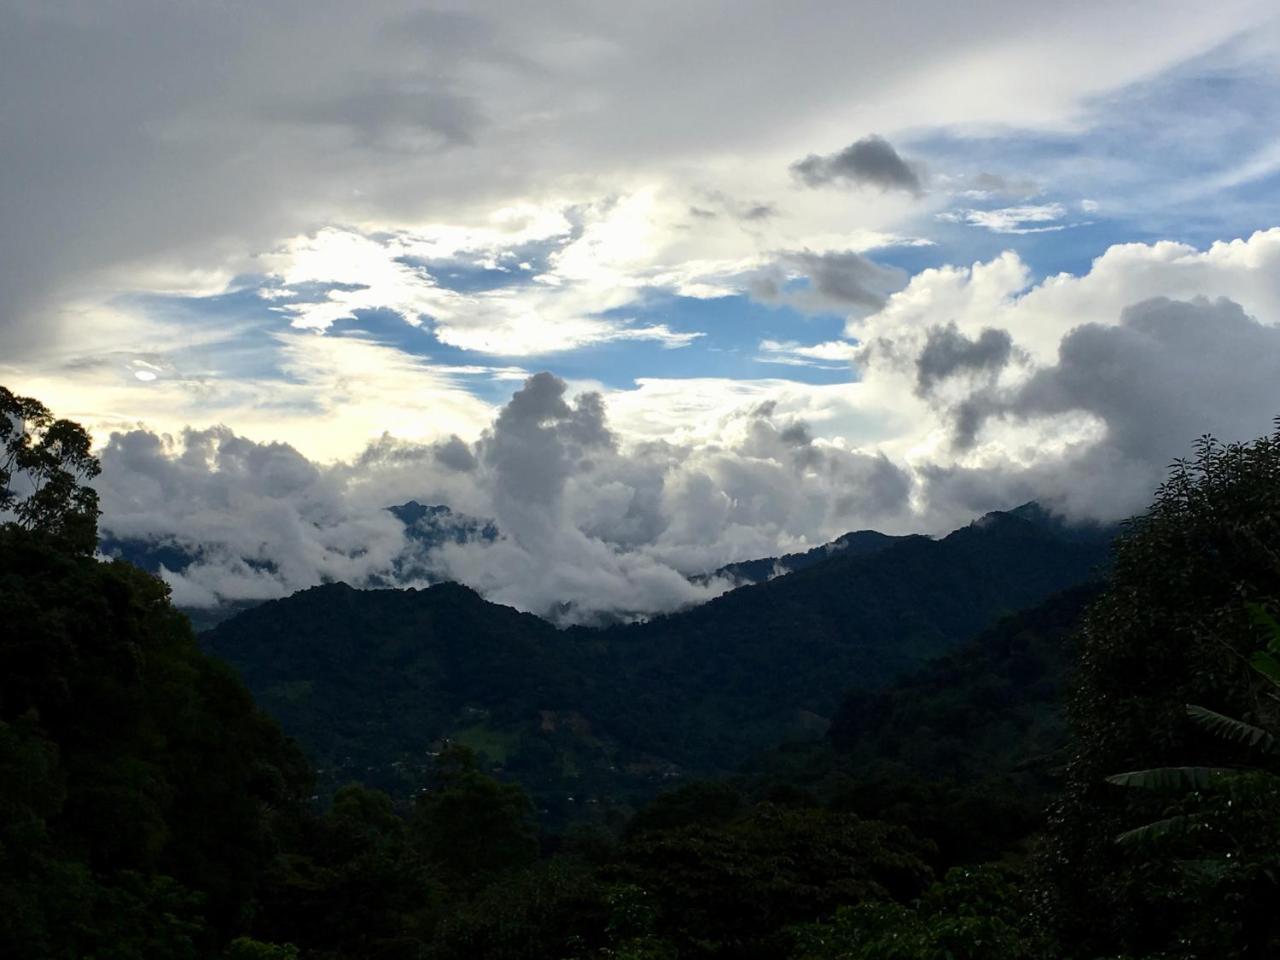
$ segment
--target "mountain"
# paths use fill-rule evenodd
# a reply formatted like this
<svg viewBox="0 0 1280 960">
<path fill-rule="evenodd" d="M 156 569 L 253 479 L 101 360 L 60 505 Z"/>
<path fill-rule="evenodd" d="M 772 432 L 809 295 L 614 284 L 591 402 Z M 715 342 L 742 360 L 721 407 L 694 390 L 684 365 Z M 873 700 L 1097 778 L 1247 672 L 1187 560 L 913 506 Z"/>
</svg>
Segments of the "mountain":
<svg viewBox="0 0 1280 960">
<path fill-rule="evenodd" d="M 906 538 L 870 555 L 836 555 L 800 571 L 728 593 L 702 606 L 645 623 L 607 631 L 608 647 L 620 689 L 620 701 L 608 705 L 614 734 L 696 769 L 729 769 L 752 751 L 769 746 L 783 733 L 822 732 L 846 689 L 857 686 L 877 688 L 952 650 L 1000 617 L 1031 606 L 1057 592 L 1093 578 L 1109 555 L 1111 528 L 1064 528 L 1032 509 L 1014 511 L 990 514 L 942 539 Z"/>
<path fill-rule="evenodd" d="M 1064 697 L 1074 656 L 1073 635 L 1088 608 L 1103 592 L 1100 581 L 1068 589 L 1027 610 L 1002 619 L 962 646 L 881 688 L 854 688 L 843 697 L 824 742 L 788 743 L 757 755 L 744 772 L 744 783 L 753 796 L 774 796 L 780 788 L 799 790 L 831 806 L 866 817 L 895 819 L 936 844 L 939 867 L 994 860 L 1025 846 L 1027 839 L 1043 828 L 1051 799 L 1061 788 L 1069 736 Z"/>
<path fill-rule="evenodd" d="M 902 538 L 869 553 L 839 551 L 792 574 L 732 591 L 705 605 L 635 625 L 557 630 L 540 619 L 487 602 L 466 588 L 447 583 L 422 590 L 357 591 L 339 584 L 320 587 L 239 614 L 201 637 L 206 649 L 236 665 L 259 701 L 304 746 L 330 785 L 356 776 L 401 791 L 411 788 L 430 751 L 445 737 L 468 744 L 551 806 L 641 795 L 681 777 L 735 770 L 747 757 L 790 736 L 820 737 L 849 687 L 882 687 L 956 648 L 993 621 L 1092 577 L 1106 560 L 1112 531 L 1064 529 L 1026 510 L 992 514 L 942 539 Z"/>
<path fill-rule="evenodd" d="M 868 556 L 910 537 L 886 535 L 875 531 L 864 530 L 847 533 L 830 542 L 805 552 L 787 554 L 777 558 L 770 557 L 728 564 L 711 573 L 691 578 L 697 582 L 703 582 L 717 578 L 725 578 L 744 584 L 755 584 L 804 569 L 838 554 L 844 556 Z"/>
<path fill-rule="evenodd" d="M 454 512 L 446 505 L 427 505 L 411 500 L 385 508 L 404 525 L 406 537 L 412 545 L 384 575 L 375 579 L 374 586 L 386 586 L 393 582 L 434 581 L 442 578 L 430 562 L 429 551 L 446 543 L 494 542 L 500 534 L 493 521 Z M 150 573 L 159 575 L 163 569 L 180 574 L 193 564 L 203 562 L 224 563 L 232 558 L 252 570 L 274 573 L 276 568 L 272 561 L 252 556 L 232 556 L 225 548 L 173 536 L 155 537 L 117 536 L 105 527 L 99 541 L 99 553 L 108 558 L 124 560 Z M 231 616 L 258 605 L 259 599 L 223 599 L 214 607 L 181 607 L 198 630 L 209 629 Z"/>
<path fill-rule="evenodd" d="M 965 645 L 880 689 L 856 688 L 844 695 L 827 734 L 833 747 L 866 769 L 888 766 L 905 768 L 926 778 L 972 781 L 997 773 L 1025 770 L 1046 773 L 1059 764 L 1068 736 L 1063 699 L 1071 660 L 1071 637 L 1088 606 L 1102 593 L 1098 582 L 1068 589 L 1031 608 L 998 621 Z"/>
<path fill-rule="evenodd" d="M 446 505 L 425 505 L 412 500 L 402 504 L 386 508 L 403 523 L 409 538 L 429 549 L 451 542 L 459 544 L 475 541 L 494 542 L 500 534 L 493 521 L 485 520 L 454 512 Z"/>
</svg>

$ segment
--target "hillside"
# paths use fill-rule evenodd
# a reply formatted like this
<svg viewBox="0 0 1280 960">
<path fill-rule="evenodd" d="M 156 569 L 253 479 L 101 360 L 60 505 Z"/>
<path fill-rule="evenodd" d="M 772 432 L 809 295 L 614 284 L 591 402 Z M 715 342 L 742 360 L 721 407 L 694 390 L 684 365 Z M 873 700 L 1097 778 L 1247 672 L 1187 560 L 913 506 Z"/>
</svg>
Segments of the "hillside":
<svg viewBox="0 0 1280 960">
<path fill-rule="evenodd" d="M 707 581 L 718 577 L 727 578 L 743 585 L 761 583 L 782 575 L 796 572 L 838 555 L 846 557 L 871 555 L 909 537 L 887 535 L 876 531 L 864 530 L 850 532 L 811 550 L 774 557 L 761 558 L 728 564 L 707 575 L 692 578 L 696 581 Z"/>
<path fill-rule="evenodd" d="M 1050 595 L 1091 578 L 1107 558 L 1110 530 L 1063 528 L 1033 508 L 992 514 L 942 539 L 907 538 L 869 556 L 835 556 L 796 573 L 734 591 L 700 607 L 642 624 L 608 631 L 607 644 L 623 695 L 613 707 L 613 728 L 623 740 L 645 742 L 649 748 L 698 769 L 732 769 L 744 757 L 787 736 L 822 733 L 843 692 L 852 687 L 876 688 L 951 650 L 1000 617 L 1034 605 Z"/>
<path fill-rule="evenodd" d="M 786 738 L 821 736 L 847 688 L 877 688 L 949 651 L 999 617 L 1087 579 L 1105 559 L 1109 532 L 1066 530 L 1031 509 L 991 515 L 940 540 L 901 538 L 872 552 L 838 551 L 798 572 L 735 590 L 705 605 L 643 624 L 559 631 L 538 618 L 487 602 L 466 588 L 448 583 L 421 590 L 358 591 L 341 584 L 318 587 L 241 613 L 202 636 L 204 647 L 238 668 L 259 701 L 307 750 L 327 786 L 357 777 L 402 793 L 416 785 L 427 760 L 445 737 L 475 748 L 493 766 L 523 782 L 553 808 L 590 799 L 626 799 L 687 776 L 733 771 L 749 756 Z"/>
</svg>

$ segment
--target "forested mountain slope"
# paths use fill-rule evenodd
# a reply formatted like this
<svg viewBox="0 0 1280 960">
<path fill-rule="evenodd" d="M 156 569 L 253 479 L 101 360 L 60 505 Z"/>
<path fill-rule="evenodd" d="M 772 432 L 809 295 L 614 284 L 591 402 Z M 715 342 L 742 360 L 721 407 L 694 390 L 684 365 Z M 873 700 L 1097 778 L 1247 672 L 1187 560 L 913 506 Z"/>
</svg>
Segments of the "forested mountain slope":
<svg viewBox="0 0 1280 960">
<path fill-rule="evenodd" d="M 542 620 L 492 604 L 457 584 L 417 591 L 356 591 L 339 584 L 316 588 L 242 613 L 202 636 L 205 648 L 236 665 L 262 705 L 304 744 L 326 779 L 337 782 L 356 776 L 393 788 L 411 785 L 427 755 L 446 737 L 471 746 L 541 795 L 587 797 L 627 794 L 688 775 L 734 770 L 750 754 L 790 736 L 820 736 L 844 692 L 851 687 L 877 687 L 950 650 L 997 618 L 1089 578 L 1105 560 L 1110 531 L 1067 531 L 1031 509 L 989 516 L 938 541 L 908 537 L 871 554 L 840 553 L 793 574 L 731 592 L 706 605 L 637 625 L 558 631 Z"/>
</svg>

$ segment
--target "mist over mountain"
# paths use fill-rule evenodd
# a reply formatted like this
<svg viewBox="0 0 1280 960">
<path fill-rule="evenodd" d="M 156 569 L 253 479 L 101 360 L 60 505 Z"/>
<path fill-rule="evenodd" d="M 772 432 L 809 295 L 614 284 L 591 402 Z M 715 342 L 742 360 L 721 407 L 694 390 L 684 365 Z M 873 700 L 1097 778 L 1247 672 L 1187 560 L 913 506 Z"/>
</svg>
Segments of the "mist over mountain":
<svg viewBox="0 0 1280 960">
<path fill-rule="evenodd" d="M 836 555 L 851 556 L 866 556 L 877 552 L 905 538 L 867 530 L 847 533 L 828 543 L 808 551 L 786 554 L 777 558 L 764 558 L 728 564 L 707 575 L 701 575 L 701 579 L 726 578 L 743 585 L 759 583 L 806 568 Z"/>
<path fill-rule="evenodd" d="M 995 619 L 1100 574 L 1113 529 L 1067 527 L 1032 506 L 988 516 L 939 540 L 855 535 L 845 543 L 876 545 L 822 551 L 801 561 L 796 572 L 732 591 L 706 604 L 637 624 L 558 630 L 544 620 L 486 601 L 464 586 L 443 584 L 420 590 L 356 590 L 340 584 L 318 587 L 242 612 L 201 636 L 205 648 L 236 666 L 257 698 L 305 747 L 329 784 L 356 777 L 404 790 L 446 738 L 467 744 L 540 796 L 540 802 L 563 804 L 567 795 L 625 798 L 689 776 L 730 771 L 753 753 L 787 737 L 820 737 L 847 688 L 881 686 L 956 647 Z"/>
</svg>

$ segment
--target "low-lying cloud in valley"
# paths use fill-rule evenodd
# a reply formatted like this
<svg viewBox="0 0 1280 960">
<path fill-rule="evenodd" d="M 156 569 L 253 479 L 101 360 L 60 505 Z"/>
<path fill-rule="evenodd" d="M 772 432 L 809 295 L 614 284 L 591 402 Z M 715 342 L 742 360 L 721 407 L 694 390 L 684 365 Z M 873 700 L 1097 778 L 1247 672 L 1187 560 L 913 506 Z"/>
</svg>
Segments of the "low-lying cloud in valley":
<svg viewBox="0 0 1280 960">
<path fill-rule="evenodd" d="M 527 378 L 476 437 L 420 442 L 385 435 L 352 459 L 316 463 L 286 444 L 254 442 L 223 426 L 164 437 L 144 429 L 114 433 L 102 449 L 103 530 L 113 539 L 170 545 L 195 558 L 165 575 L 179 603 L 195 606 L 278 596 L 330 579 L 366 586 L 417 584 L 426 577 L 460 579 L 491 599 L 568 622 L 650 615 L 707 599 L 732 584 L 689 579 L 729 562 L 816 545 L 851 529 L 941 533 L 985 512 L 1036 499 L 1073 520 L 1115 520 L 1143 506 L 1168 464 L 1205 431 L 1237 440 L 1263 434 L 1280 408 L 1280 327 L 1276 327 L 1280 230 L 1202 251 L 1170 244 L 1113 247 L 1084 276 L 1061 275 L 1029 286 L 1025 266 L 1012 254 L 966 269 L 924 270 L 868 317 L 850 317 L 848 334 L 860 380 L 844 386 L 755 388 L 704 381 L 651 382 L 631 391 L 581 389 L 547 372 Z M 447 505 L 458 514 L 493 521 L 500 535 L 424 544 L 385 508 L 411 500 Z M 666 404 L 682 405 L 672 422 L 688 423 L 689 404 L 708 404 L 696 430 L 663 428 Z"/>
</svg>

